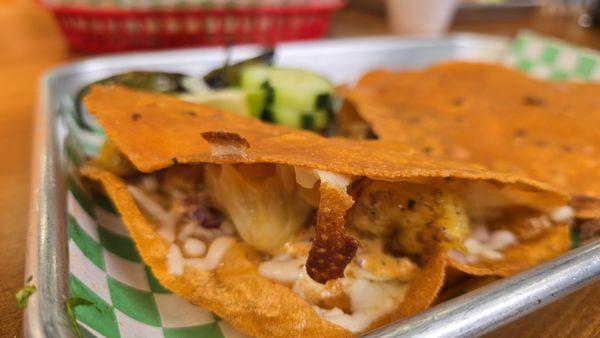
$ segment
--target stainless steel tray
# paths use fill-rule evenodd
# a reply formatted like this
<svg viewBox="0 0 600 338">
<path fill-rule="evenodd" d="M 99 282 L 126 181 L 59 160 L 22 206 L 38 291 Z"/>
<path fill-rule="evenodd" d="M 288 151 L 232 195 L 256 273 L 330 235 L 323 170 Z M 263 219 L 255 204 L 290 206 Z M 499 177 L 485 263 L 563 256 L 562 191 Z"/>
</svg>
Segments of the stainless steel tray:
<svg viewBox="0 0 600 338">
<path fill-rule="evenodd" d="M 67 295 L 68 265 L 66 218 L 65 164 L 63 146 L 65 128 L 59 112 L 61 100 L 76 93 L 83 85 L 113 74 L 134 69 L 145 69 L 182 72 L 192 75 L 199 75 L 223 63 L 227 52 L 221 48 L 210 48 L 117 55 L 93 58 L 56 68 L 41 79 L 35 128 L 34 176 L 27 250 L 26 276 L 33 275 L 38 291 L 31 298 L 25 314 L 24 331 L 26 337 L 73 337 L 64 314 L 64 301 Z M 479 335 L 548 303 L 585 285 L 600 277 L 600 243 L 595 242 L 574 250 L 554 261 L 444 303 L 413 317 L 368 334 L 369 337 L 413 336 L 446 337 Z M 351 39 L 282 44 L 277 49 L 277 64 L 302 67 L 325 74 L 336 82 L 351 82 L 366 70 L 379 67 L 392 68 L 419 68 L 441 60 L 464 59 L 498 61 L 508 46 L 508 40 L 490 36 L 460 34 L 442 38 L 418 39 L 404 39 L 392 37 Z M 261 50 L 255 46 L 241 46 L 233 49 L 233 60 L 252 56 Z"/>
</svg>

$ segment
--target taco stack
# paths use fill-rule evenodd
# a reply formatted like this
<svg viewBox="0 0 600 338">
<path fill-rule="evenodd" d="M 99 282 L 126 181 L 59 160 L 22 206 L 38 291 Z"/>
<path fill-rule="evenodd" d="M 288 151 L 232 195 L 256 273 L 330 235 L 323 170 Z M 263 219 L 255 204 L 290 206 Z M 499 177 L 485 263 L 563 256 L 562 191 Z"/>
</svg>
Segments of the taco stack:
<svg viewBox="0 0 600 338">
<path fill-rule="evenodd" d="M 82 175 L 100 183 L 117 208 L 142 257 L 163 285 L 182 297 L 219 315 L 239 330 L 253 336 L 272 337 L 324 336 L 331 337 L 353 336 L 415 313 L 429 307 L 442 287 L 448 265 L 474 275 L 506 276 L 559 255 L 568 249 L 568 220 L 563 211 L 568 199 L 547 185 L 513 175 L 491 172 L 479 166 L 433 159 L 396 143 L 327 138 L 185 102 L 166 95 L 140 92 L 116 86 L 94 86 L 84 102 L 108 136 L 100 155 L 82 168 Z"/>
</svg>

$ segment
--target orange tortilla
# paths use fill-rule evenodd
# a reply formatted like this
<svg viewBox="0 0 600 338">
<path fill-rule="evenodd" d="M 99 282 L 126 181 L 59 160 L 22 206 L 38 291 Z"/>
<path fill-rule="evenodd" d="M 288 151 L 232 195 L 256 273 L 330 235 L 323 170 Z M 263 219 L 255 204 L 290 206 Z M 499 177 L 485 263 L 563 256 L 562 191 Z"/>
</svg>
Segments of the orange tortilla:
<svg viewBox="0 0 600 338">
<path fill-rule="evenodd" d="M 559 206 L 565 204 L 565 196 L 548 185 L 514 175 L 492 172 L 480 166 L 434 159 L 417 153 L 411 149 L 396 143 L 377 141 L 357 141 L 340 138 L 325 138 L 310 132 L 296 130 L 186 102 L 171 96 L 137 91 L 117 86 L 94 86 L 84 100 L 87 108 L 95 116 L 107 135 L 141 172 L 152 172 L 175 164 L 194 163 L 271 163 L 325 170 L 337 173 L 391 181 L 396 180 L 424 178 L 452 178 L 493 182 L 499 189 L 519 195 L 520 199 L 536 206 Z M 243 156 L 228 156 L 216 157 L 211 155 L 211 145 L 201 136 L 205 132 L 225 132 L 242 137 L 249 145 Z"/>
<path fill-rule="evenodd" d="M 580 217 L 600 217 L 600 128 L 600 85 L 587 83 L 558 83 L 535 80 L 522 73 L 499 65 L 463 62 L 441 63 L 422 71 L 391 71 L 377 70 L 365 74 L 354 87 L 340 90 L 353 103 L 356 111 L 379 139 L 401 142 L 429 155 L 457 161 L 479 163 L 493 170 L 527 177 L 548 183 L 576 198 L 593 199 L 584 205 L 574 205 Z"/>
</svg>

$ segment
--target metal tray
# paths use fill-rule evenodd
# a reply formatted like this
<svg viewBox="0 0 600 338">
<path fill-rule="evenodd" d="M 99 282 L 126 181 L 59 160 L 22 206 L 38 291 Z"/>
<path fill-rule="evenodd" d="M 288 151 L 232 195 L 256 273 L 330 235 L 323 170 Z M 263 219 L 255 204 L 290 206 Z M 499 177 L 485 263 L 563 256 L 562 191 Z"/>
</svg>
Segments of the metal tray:
<svg viewBox="0 0 600 338">
<path fill-rule="evenodd" d="M 223 63 L 227 52 L 221 48 L 211 48 L 116 55 L 93 58 L 59 67 L 46 74 L 41 81 L 35 127 L 34 176 L 27 250 L 26 276 L 33 275 L 38 291 L 31 298 L 25 314 L 24 331 L 26 337 L 73 337 L 64 313 L 64 301 L 67 295 L 68 265 L 66 218 L 65 164 L 63 146 L 66 130 L 59 112 L 61 101 L 86 84 L 113 74 L 133 69 L 145 69 L 182 72 L 192 75 L 201 74 Z M 368 337 L 414 336 L 447 337 L 480 335 L 600 278 L 600 243 L 596 242 L 580 247 L 553 261 L 441 304 L 413 317 L 370 333 Z M 283 44 L 277 47 L 277 64 L 307 68 L 324 74 L 337 83 L 352 81 L 365 71 L 376 67 L 395 68 L 419 68 L 438 61 L 453 59 L 466 59 L 497 62 L 508 46 L 508 41 L 502 38 L 478 35 L 460 34 L 441 38 L 417 39 L 404 39 L 393 37 L 332 40 Z M 260 52 L 258 46 L 241 46 L 233 48 L 233 59 L 242 59 Z"/>
</svg>

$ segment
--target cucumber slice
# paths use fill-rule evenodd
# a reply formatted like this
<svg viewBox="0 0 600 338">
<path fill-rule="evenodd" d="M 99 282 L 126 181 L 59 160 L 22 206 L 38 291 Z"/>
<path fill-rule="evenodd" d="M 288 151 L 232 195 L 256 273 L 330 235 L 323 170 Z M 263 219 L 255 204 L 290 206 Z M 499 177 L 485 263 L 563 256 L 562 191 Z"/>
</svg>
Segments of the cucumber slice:
<svg viewBox="0 0 600 338">
<path fill-rule="evenodd" d="M 309 111 L 302 112 L 294 109 L 286 108 L 278 108 L 271 110 L 267 109 L 263 112 L 267 112 L 266 115 L 260 117 L 265 120 L 293 128 L 298 128 L 310 130 L 323 130 L 327 128 L 330 120 L 327 112 L 322 110 L 309 112 Z"/>
<path fill-rule="evenodd" d="M 249 112 L 251 116 L 255 117 L 260 118 L 262 112 L 264 108 L 265 94 L 263 90 L 255 90 L 253 91 L 247 91 L 247 99 Z"/>
<path fill-rule="evenodd" d="M 316 129 L 315 124 L 315 115 L 313 114 L 307 113 L 301 115 L 301 126 L 303 129 L 312 130 Z"/>
<path fill-rule="evenodd" d="M 273 114 L 273 122 L 293 128 L 302 128 L 301 121 L 301 116 L 302 114 L 298 111 L 294 109 L 283 107 L 279 107 L 272 110 Z"/>
<path fill-rule="evenodd" d="M 249 103 L 249 96 L 245 91 L 238 89 L 224 89 L 222 90 L 214 90 L 189 94 L 183 94 L 178 96 L 182 99 L 191 102 L 205 105 L 214 108 L 236 113 L 241 115 L 248 116 L 252 115 Z"/>
<path fill-rule="evenodd" d="M 275 122 L 274 113 L 268 107 L 261 112 L 260 118 L 265 121 L 270 122 Z"/>
<path fill-rule="evenodd" d="M 333 120 L 330 116 L 329 112 L 327 111 L 322 110 L 318 110 L 314 112 L 313 111 L 314 119 L 314 129 L 312 130 L 324 130 L 328 128 L 330 124 Z"/>
<path fill-rule="evenodd" d="M 277 68 L 262 66 L 252 66 L 244 69 L 241 75 L 241 88 L 251 93 L 253 112 L 260 112 L 261 119 L 271 119 L 276 123 L 282 124 L 290 127 L 314 130 L 322 130 L 326 128 L 330 121 L 328 112 L 332 111 L 331 104 L 332 83 L 320 75 L 305 70 L 290 68 Z M 262 98 L 256 92 L 263 91 Z M 259 106 L 261 98 L 263 106 Z"/>
<path fill-rule="evenodd" d="M 243 69 L 240 79 L 240 84 L 241 88 L 245 89 L 250 91 L 260 89 L 264 82 L 268 80 L 271 68 L 266 66 L 250 66 Z"/>
</svg>

